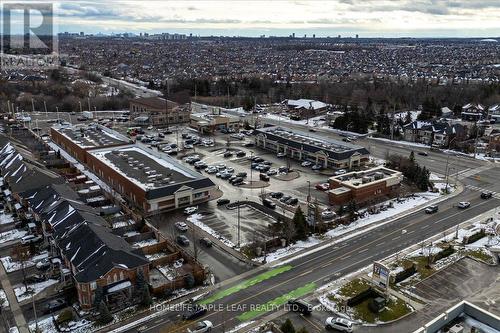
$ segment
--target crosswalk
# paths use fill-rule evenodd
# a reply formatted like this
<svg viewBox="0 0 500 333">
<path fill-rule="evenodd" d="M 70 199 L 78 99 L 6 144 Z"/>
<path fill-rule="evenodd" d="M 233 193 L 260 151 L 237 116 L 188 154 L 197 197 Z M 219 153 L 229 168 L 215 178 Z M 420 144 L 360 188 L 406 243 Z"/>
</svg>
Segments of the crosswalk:
<svg viewBox="0 0 500 333">
<path fill-rule="evenodd" d="M 468 178 L 485 171 L 489 170 L 489 169 L 493 168 L 493 165 L 487 164 L 489 165 L 484 165 L 480 167 L 476 168 L 468 168 L 455 173 L 448 176 L 451 178 L 456 178 L 460 180 Z"/>
<path fill-rule="evenodd" d="M 500 193 L 493 191 L 488 190 L 477 186 L 471 185 L 465 185 L 465 188 L 475 191 L 482 192 L 491 192 L 494 198 L 499 199 L 500 199 Z"/>
</svg>

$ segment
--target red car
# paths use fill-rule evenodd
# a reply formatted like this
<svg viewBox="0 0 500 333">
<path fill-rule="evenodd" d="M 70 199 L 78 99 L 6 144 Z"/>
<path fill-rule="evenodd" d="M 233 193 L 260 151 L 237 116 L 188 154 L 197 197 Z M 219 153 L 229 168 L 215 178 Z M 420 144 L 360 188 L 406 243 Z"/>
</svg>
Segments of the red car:
<svg viewBox="0 0 500 333">
<path fill-rule="evenodd" d="M 316 185 L 316 189 L 321 191 L 325 191 L 329 190 L 329 183 L 319 183 L 317 184 Z"/>
</svg>

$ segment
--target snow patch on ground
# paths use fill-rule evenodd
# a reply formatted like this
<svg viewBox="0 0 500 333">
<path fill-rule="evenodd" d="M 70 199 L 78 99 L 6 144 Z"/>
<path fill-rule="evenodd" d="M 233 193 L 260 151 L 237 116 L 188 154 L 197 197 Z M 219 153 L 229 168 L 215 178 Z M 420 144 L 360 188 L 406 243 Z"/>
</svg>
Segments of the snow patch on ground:
<svg viewBox="0 0 500 333">
<path fill-rule="evenodd" d="M 27 234 L 27 231 L 15 229 L 1 233 L 0 234 L 0 243 L 3 243 L 19 239 L 23 237 Z"/>
<path fill-rule="evenodd" d="M 33 284 L 28 284 L 28 289 L 27 291 L 24 285 L 21 285 L 14 288 L 14 292 L 19 303 L 23 301 L 31 298 L 33 294 L 36 295 L 45 289 L 59 282 L 57 281 L 59 280 L 49 279 L 45 281 Z"/>
<path fill-rule="evenodd" d="M 8 273 L 22 269 L 22 262 L 13 260 L 11 256 L 8 256 L 0 258 L 0 260 L 5 269 Z M 48 258 L 48 253 L 49 252 L 45 251 L 40 254 L 32 257 L 24 262 L 24 266 L 25 268 L 34 266 L 37 262 L 42 260 Z"/>
<path fill-rule="evenodd" d="M 4 212 L 3 211 L 0 215 L 0 224 L 6 224 L 13 223 L 14 221 L 14 219 L 11 214 L 7 214 Z"/>
<path fill-rule="evenodd" d="M 221 235 L 217 232 L 208 226 L 206 225 L 201 221 L 203 217 L 201 214 L 197 213 L 197 214 L 190 215 L 186 220 L 190 222 L 198 227 L 211 235 L 219 240 L 227 246 L 233 248 L 237 247 L 236 246 L 235 244 L 226 238 Z"/>
<path fill-rule="evenodd" d="M 9 302 L 6 295 L 5 291 L 2 289 L 0 289 L 0 303 L 4 308 L 9 306 Z"/>
</svg>

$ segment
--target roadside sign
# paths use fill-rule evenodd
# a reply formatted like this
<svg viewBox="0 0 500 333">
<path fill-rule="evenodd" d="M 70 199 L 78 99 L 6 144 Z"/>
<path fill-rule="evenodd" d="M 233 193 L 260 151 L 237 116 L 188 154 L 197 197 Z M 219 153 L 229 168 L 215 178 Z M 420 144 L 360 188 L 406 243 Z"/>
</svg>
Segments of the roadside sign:
<svg viewBox="0 0 500 333">
<path fill-rule="evenodd" d="M 375 262 L 374 261 L 373 266 L 372 278 L 376 286 L 380 287 L 384 289 L 387 289 L 389 285 L 390 269 L 386 266 L 383 264 L 379 262 Z"/>
</svg>

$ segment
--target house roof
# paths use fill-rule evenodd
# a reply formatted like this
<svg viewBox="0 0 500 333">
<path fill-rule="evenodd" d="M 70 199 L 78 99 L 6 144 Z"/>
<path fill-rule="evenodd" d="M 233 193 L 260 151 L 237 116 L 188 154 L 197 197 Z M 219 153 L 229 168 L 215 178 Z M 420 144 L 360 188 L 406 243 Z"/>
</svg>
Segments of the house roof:
<svg viewBox="0 0 500 333">
<path fill-rule="evenodd" d="M 309 109 L 311 108 L 315 110 L 324 108 L 328 106 L 329 105 L 323 102 L 309 99 L 300 99 L 296 100 L 290 99 L 288 100 L 287 101 L 287 105 L 296 109 L 305 108 L 305 109 Z"/>
<path fill-rule="evenodd" d="M 149 261 L 137 250 L 132 248 L 124 239 L 113 234 L 106 227 L 88 222 L 84 222 L 58 243 L 59 247 L 64 254 L 71 262 L 76 271 L 74 276 L 77 281 L 82 282 L 91 282 L 103 277 L 108 272 L 115 267 L 120 267 L 124 269 L 133 269 L 140 266 L 148 265 Z"/>
</svg>

